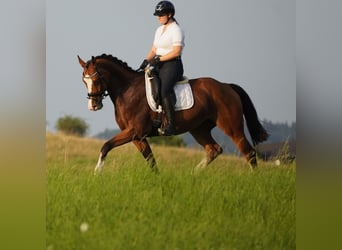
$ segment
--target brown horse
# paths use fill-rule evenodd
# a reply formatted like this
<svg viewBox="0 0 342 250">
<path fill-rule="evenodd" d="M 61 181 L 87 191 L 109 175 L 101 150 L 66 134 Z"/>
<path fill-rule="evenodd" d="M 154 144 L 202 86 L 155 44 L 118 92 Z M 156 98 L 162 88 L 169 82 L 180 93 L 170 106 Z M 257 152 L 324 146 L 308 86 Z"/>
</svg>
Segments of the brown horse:
<svg viewBox="0 0 342 250">
<path fill-rule="evenodd" d="M 99 158 L 95 168 L 95 172 L 102 168 L 108 152 L 113 148 L 132 141 L 148 162 L 153 170 L 157 171 L 156 161 L 146 138 L 159 135 L 153 121 L 158 115 L 149 108 L 145 92 L 145 83 L 144 72 L 137 72 L 120 60 L 110 55 L 104 55 L 93 57 L 85 63 L 78 55 L 79 62 L 83 69 L 83 79 L 88 91 L 88 108 L 93 111 L 100 110 L 103 106 L 102 101 L 105 96 L 109 95 L 114 105 L 116 122 L 122 131 L 102 145 Z M 197 167 L 204 167 L 214 160 L 218 155 L 222 153 L 222 149 L 212 137 L 211 130 L 217 125 L 225 134 L 231 138 L 252 168 L 257 166 L 255 150 L 248 141 L 244 133 L 244 116 L 254 146 L 268 138 L 268 134 L 259 121 L 254 105 L 246 92 L 239 85 L 222 83 L 212 78 L 199 78 L 189 80 L 194 95 L 194 106 L 187 110 L 177 111 L 175 115 L 176 129 L 176 135 L 189 131 L 199 144 L 203 146 L 206 151 L 206 156 Z M 163 116 L 163 123 L 167 122 Z"/>
</svg>

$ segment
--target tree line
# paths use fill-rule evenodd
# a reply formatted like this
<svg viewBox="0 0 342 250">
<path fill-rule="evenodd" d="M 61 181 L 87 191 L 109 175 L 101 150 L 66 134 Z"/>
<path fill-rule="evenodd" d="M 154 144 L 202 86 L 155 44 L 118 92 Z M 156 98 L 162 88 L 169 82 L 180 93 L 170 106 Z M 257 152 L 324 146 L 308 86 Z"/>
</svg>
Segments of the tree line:
<svg viewBox="0 0 342 250">
<path fill-rule="evenodd" d="M 290 124 L 286 122 L 282 123 L 275 123 L 268 120 L 261 121 L 268 132 L 269 132 L 270 136 L 267 142 L 270 143 L 274 143 L 286 141 L 296 141 L 296 123 L 294 122 Z M 82 118 L 69 115 L 65 115 L 57 120 L 55 127 L 58 131 L 66 134 L 79 136 L 83 137 L 87 135 L 89 126 Z M 148 141 L 151 143 L 163 145 L 183 147 L 189 147 L 197 145 L 197 143 L 188 132 L 184 134 L 178 136 L 162 137 L 158 137 L 148 138 Z M 229 151 L 234 150 L 234 145 L 228 137 L 222 133 L 219 129 L 216 128 L 212 130 L 213 137 Z M 108 140 L 120 131 L 117 129 L 105 129 L 105 130 L 93 136 L 96 138 Z M 247 130 L 245 134 L 248 134 Z"/>
</svg>

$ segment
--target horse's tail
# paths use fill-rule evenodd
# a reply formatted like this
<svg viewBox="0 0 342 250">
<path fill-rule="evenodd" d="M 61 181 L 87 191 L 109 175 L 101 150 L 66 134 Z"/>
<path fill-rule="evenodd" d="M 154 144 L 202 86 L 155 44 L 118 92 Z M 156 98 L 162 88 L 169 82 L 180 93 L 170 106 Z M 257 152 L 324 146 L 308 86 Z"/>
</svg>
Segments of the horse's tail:
<svg viewBox="0 0 342 250">
<path fill-rule="evenodd" d="M 238 85 L 234 84 L 230 84 L 230 85 L 239 95 L 242 102 L 243 110 L 243 111 L 249 132 L 253 143 L 253 145 L 258 145 L 257 144 L 266 140 L 269 136 L 269 135 L 265 129 L 259 121 L 256 110 L 250 98 L 244 89 Z"/>
</svg>

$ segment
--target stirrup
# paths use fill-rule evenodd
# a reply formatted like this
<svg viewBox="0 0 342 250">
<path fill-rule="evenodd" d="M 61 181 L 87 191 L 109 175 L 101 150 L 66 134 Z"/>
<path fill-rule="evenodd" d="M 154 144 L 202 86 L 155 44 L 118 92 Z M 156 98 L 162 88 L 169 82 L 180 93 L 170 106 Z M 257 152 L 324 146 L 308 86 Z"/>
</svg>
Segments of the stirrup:
<svg viewBox="0 0 342 250">
<path fill-rule="evenodd" d="M 174 126 L 173 126 L 169 124 L 166 127 L 162 128 L 158 128 L 158 131 L 160 135 L 167 136 L 171 136 L 175 135 L 175 130 Z M 170 130 L 172 131 L 169 131 Z"/>
</svg>

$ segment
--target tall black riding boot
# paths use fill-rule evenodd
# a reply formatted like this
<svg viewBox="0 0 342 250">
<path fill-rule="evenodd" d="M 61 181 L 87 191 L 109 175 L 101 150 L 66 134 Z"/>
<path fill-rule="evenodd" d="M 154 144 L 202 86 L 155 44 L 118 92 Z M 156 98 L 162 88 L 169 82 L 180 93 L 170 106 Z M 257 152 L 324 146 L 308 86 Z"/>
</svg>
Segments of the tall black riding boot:
<svg viewBox="0 0 342 250">
<path fill-rule="evenodd" d="M 166 115 L 168 121 L 168 125 L 164 128 L 162 129 L 161 134 L 166 136 L 170 136 L 175 134 L 175 114 L 173 106 L 171 100 L 170 96 L 166 97 L 164 97 L 162 101 L 162 105 Z"/>
<path fill-rule="evenodd" d="M 160 88 L 161 82 L 159 77 L 156 73 L 152 71 L 152 76 L 153 78 L 151 83 L 152 91 L 152 95 L 156 103 L 156 107 L 158 110 L 158 106 L 163 104 L 161 102 Z"/>
</svg>

